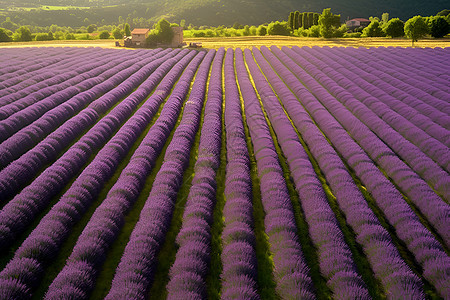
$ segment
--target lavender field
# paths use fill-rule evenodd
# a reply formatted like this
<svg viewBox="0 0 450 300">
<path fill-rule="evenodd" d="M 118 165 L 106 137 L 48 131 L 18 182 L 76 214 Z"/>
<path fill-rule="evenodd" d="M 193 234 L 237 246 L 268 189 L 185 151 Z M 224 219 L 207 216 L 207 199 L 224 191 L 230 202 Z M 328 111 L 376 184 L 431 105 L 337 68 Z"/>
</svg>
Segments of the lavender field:
<svg viewBox="0 0 450 300">
<path fill-rule="evenodd" d="M 38 48 L 0 49 L 0 299 L 450 299 L 450 48 L 409 48 L 279 47 L 244 49 L 194 50 L 182 49 L 126 50 L 91 48 Z"/>
</svg>

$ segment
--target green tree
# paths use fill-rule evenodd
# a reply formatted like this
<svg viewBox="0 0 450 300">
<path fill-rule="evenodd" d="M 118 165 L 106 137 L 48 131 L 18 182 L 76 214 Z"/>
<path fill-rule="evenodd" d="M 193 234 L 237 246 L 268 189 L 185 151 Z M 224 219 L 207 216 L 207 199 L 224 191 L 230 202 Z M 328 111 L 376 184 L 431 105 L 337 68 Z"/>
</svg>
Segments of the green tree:
<svg viewBox="0 0 450 300">
<path fill-rule="evenodd" d="M 404 22 L 402 21 L 398 18 L 394 18 L 390 20 L 389 20 L 385 26 L 384 25 L 383 29 L 386 35 L 393 38 L 397 37 L 401 37 L 404 36 Z"/>
<path fill-rule="evenodd" d="M 108 39 L 110 37 L 110 33 L 106 30 L 102 31 L 101 31 L 99 35 L 99 38 L 102 39 Z"/>
<path fill-rule="evenodd" d="M 320 30 L 320 35 L 325 38 L 329 38 L 336 37 L 339 35 L 341 35 L 340 30 L 340 22 L 338 24 L 336 21 L 338 17 L 340 21 L 340 16 L 341 15 L 335 15 L 331 12 L 331 8 L 326 8 L 319 17 L 318 22 Z"/>
<path fill-rule="evenodd" d="M 340 38 L 344 37 L 346 33 L 349 29 L 346 24 L 342 24 L 339 28 L 336 29 L 334 33 L 334 37 L 339 38 Z"/>
<path fill-rule="evenodd" d="M 243 32 L 243 36 L 249 36 L 250 34 L 250 29 L 249 25 L 245 25 L 244 28 Z"/>
<path fill-rule="evenodd" d="M 124 32 L 125 36 L 131 36 L 131 34 L 130 25 L 127 23 L 125 23 L 124 28 Z"/>
<path fill-rule="evenodd" d="M 384 34 L 383 29 L 379 20 L 377 19 L 379 18 L 373 18 L 368 26 L 364 28 L 362 32 L 362 36 L 367 37 L 380 37 L 384 36 Z"/>
<path fill-rule="evenodd" d="M 303 14 L 302 12 L 302 26 L 304 29 L 308 29 L 310 27 L 308 23 L 308 13 L 304 12 Z"/>
<path fill-rule="evenodd" d="M 257 30 L 258 37 L 259 36 L 265 36 L 267 33 L 267 28 L 265 26 L 261 25 L 260 25 Z"/>
<path fill-rule="evenodd" d="M 314 24 L 313 25 L 314 19 L 314 13 L 312 12 L 308 12 L 307 14 L 308 20 L 308 24 L 309 28 L 313 26 Z"/>
<path fill-rule="evenodd" d="M 431 18 L 430 27 L 430 33 L 432 37 L 437 38 L 441 38 L 450 33 L 450 25 L 445 18 L 446 17 L 440 16 L 436 16 Z"/>
<path fill-rule="evenodd" d="M 308 34 L 307 32 L 308 37 L 320 37 L 320 26 L 318 25 L 315 25 L 311 26 L 308 30 Z"/>
<path fill-rule="evenodd" d="M 316 25 L 318 25 L 318 21 L 320 14 L 318 13 L 314 13 L 313 16 L 313 26 Z"/>
<path fill-rule="evenodd" d="M 163 18 L 160 20 L 159 20 L 155 27 L 156 31 L 157 31 L 158 39 L 160 42 L 167 43 L 171 42 L 174 34 L 172 30 L 169 22 Z"/>
<path fill-rule="evenodd" d="M 112 31 L 112 34 L 115 39 L 119 39 L 123 38 L 123 35 L 121 30 L 117 27 Z"/>
<path fill-rule="evenodd" d="M 414 42 L 416 42 L 421 38 L 425 36 L 429 33 L 429 28 L 424 18 L 419 15 L 420 16 L 415 16 L 406 21 L 404 29 L 405 33 L 406 36 L 412 40 L 412 45 L 414 48 Z"/>
<path fill-rule="evenodd" d="M 299 23 L 300 14 L 299 11 L 295 11 L 294 14 L 294 18 L 292 26 L 291 25 L 292 30 L 298 29 Z"/>
<path fill-rule="evenodd" d="M 287 22 L 283 22 L 275 21 L 277 22 L 273 22 L 268 25 L 268 29 L 267 31 L 269 35 L 280 35 L 289 36 L 290 34 L 290 30 L 287 24 Z"/>
<path fill-rule="evenodd" d="M 32 39 L 32 37 L 30 29 L 26 26 L 21 26 L 15 31 L 14 36 L 14 41 L 31 41 Z"/>
<path fill-rule="evenodd" d="M 58 30 L 58 26 L 54 24 L 52 24 L 49 29 L 51 32 L 56 32 Z"/>
<path fill-rule="evenodd" d="M 8 30 L 4 28 L 0 28 L 0 42 L 11 42 L 12 40 L 10 36 L 8 34 Z"/>
<path fill-rule="evenodd" d="M 387 24 L 389 20 L 389 13 L 383 13 L 381 19 L 381 23 L 383 24 Z"/>
<path fill-rule="evenodd" d="M 11 21 L 10 17 L 7 17 L 5 21 L 1 23 L 1 27 L 6 29 L 12 31 L 16 30 L 18 27 L 18 25 Z"/>
<path fill-rule="evenodd" d="M 64 36 L 64 39 L 67 40 L 75 40 L 75 37 L 73 33 L 67 32 L 66 32 Z"/>
<path fill-rule="evenodd" d="M 294 29 L 294 24 L 295 12 L 290 12 L 288 19 L 288 21 L 289 25 L 292 30 Z M 298 16 L 297 17 L 298 19 Z"/>
<path fill-rule="evenodd" d="M 47 41 L 48 39 L 48 34 L 44 33 L 37 33 L 35 36 L 35 41 Z"/>
<path fill-rule="evenodd" d="M 437 12 L 437 16 L 445 16 L 443 17 L 450 15 L 450 11 L 449 9 L 445 9 L 443 10 L 438 13 Z"/>
<path fill-rule="evenodd" d="M 298 22 L 297 29 L 302 28 L 303 26 L 303 13 L 300 13 L 298 18 Z"/>
<path fill-rule="evenodd" d="M 65 39 L 64 38 L 64 32 L 60 31 L 56 31 L 58 32 L 55 32 L 54 37 L 54 39 L 59 40 Z"/>
<path fill-rule="evenodd" d="M 91 33 L 97 30 L 97 26 L 94 24 L 90 24 L 87 28 L 87 32 L 90 33 Z"/>
</svg>

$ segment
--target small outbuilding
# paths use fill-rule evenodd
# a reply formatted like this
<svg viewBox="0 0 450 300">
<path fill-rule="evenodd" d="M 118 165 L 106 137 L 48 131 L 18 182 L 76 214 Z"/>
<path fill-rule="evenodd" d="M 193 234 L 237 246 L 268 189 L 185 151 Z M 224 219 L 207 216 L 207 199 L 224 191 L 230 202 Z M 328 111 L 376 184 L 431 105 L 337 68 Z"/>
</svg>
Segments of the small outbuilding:
<svg viewBox="0 0 450 300">
<path fill-rule="evenodd" d="M 150 31 L 149 29 L 141 28 L 135 28 L 131 33 L 131 41 L 133 46 L 144 46 L 145 44 L 146 38 L 147 38 Z"/>
</svg>

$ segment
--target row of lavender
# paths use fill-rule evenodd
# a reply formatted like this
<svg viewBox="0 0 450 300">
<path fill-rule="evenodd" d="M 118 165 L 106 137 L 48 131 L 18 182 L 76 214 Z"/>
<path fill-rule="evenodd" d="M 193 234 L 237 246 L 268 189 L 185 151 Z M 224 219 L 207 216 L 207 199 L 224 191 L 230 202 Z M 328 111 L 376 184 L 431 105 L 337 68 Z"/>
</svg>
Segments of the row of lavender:
<svg viewBox="0 0 450 300">
<path fill-rule="evenodd" d="M 440 236 L 444 241 L 444 245 L 439 243 L 433 233 L 420 222 L 418 217 L 412 210 L 409 204 L 405 202 L 400 192 L 384 175 L 375 163 L 378 156 L 367 157 L 375 150 L 380 157 L 385 151 L 388 158 L 399 159 L 371 132 L 366 130 L 362 133 L 357 132 L 365 129 L 365 125 L 357 122 L 355 117 L 344 107 L 340 106 L 336 99 L 315 80 L 302 68 L 279 49 L 272 47 L 273 51 L 280 60 L 266 48 L 261 49 L 265 56 L 288 86 L 292 89 L 306 109 L 314 119 L 318 126 L 336 148 L 338 153 L 353 170 L 371 194 L 376 203 L 382 210 L 391 225 L 395 227 L 397 236 L 408 245 L 409 249 L 424 268 L 423 276 L 433 283 L 442 295 L 448 294 L 448 272 L 449 258 L 444 249 L 448 241 L 444 236 Z M 407 293 L 404 288 L 409 284 L 408 291 L 420 299 L 420 282 L 401 258 L 398 252 L 391 243 L 388 235 L 381 233 L 385 230 L 380 226 L 370 228 L 376 218 L 360 211 L 359 215 L 354 215 L 358 219 L 348 218 L 353 212 L 346 212 L 347 203 L 343 204 L 340 208 L 347 214 L 347 221 L 356 233 L 361 232 L 361 236 L 356 240 L 363 245 L 367 243 L 376 243 L 371 247 L 367 249 L 366 253 L 373 270 L 385 286 L 387 294 L 399 297 Z M 447 220 L 443 224 L 444 228 L 434 228 L 435 230 L 448 233 L 448 205 L 440 198 L 443 218 Z M 348 188 L 348 184 L 344 181 L 339 183 L 336 191 L 343 188 Z M 327 178 L 332 186 L 333 182 L 343 180 L 338 177 Z M 360 202 L 353 201 L 352 205 L 366 205 L 364 199 Z M 284 48 L 285 52 L 295 56 L 290 49 Z M 352 225 L 352 221 L 360 226 L 359 230 Z M 371 137 L 365 143 L 361 137 Z M 419 181 L 417 174 L 409 176 Z M 439 197 L 435 194 L 431 194 L 431 200 Z M 449 183 L 448 176 L 443 182 Z M 322 158 L 317 156 L 319 164 Z M 295 114 L 289 114 L 295 119 Z M 289 66 L 293 73 L 285 66 Z M 347 86 L 350 91 L 352 86 Z M 326 160 L 326 164 L 332 161 Z M 385 167 L 396 167 L 393 165 Z"/>
<path fill-rule="evenodd" d="M 74 227 L 96 200 L 107 181 L 114 176 L 118 178 L 95 211 L 75 244 L 64 266 L 48 288 L 46 299 L 88 299 L 107 255 L 122 229 L 126 215 L 135 203 L 165 144 L 167 149 L 140 216 L 126 246 L 109 291 L 108 299 L 146 299 L 153 282 L 159 253 L 171 224 L 176 199 L 187 164 L 195 164 L 193 177 L 177 239 L 177 252 L 170 270 L 167 291 L 169 298 L 207 299 L 207 277 L 211 255 L 221 255 L 221 294 L 223 299 L 259 299 L 257 258 L 253 217 L 263 218 L 270 251 L 266 255 L 273 265 L 274 293 L 283 298 L 314 298 L 326 292 L 338 299 L 403 298 L 424 299 L 426 289 L 443 297 L 450 296 L 449 175 L 450 112 L 448 82 L 448 50 L 309 48 L 264 48 L 256 49 L 200 52 L 173 50 L 136 51 L 128 53 L 125 61 L 122 52 L 53 49 L 54 56 L 32 48 L 25 50 L 23 60 L 14 53 L 5 53 L 5 68 L 0 73 L 0 200 L 0 251 L 16 251 L 0 273 L 0 299 L 25 299 L 31 297 L 45 271 L 62 247 Z M 212 225 L 217 183 L 225 184 L 224 223 L 220 253 L 211 253 Z M 280 160 L 285 160 L 309 231 L 300 233 Z M 264 216 L 253 215 L 252 183 L 249 156 L 255 157 Z M 318 259 L 320 275 L 313 275 L 300 242 L 300 235 L 309 235 Z M 359 244 L 374 276 L 363 275 L 355 250 L 349 243 Z M 216 178 L 222 142 L 226 142 L 227 169 L 225 178 Z M 196 162 L 188 161 L 198 127 L 201 131 Z M 343 233 L 335 214 L 343 214 L 352 233 Z M 317 290 L 318 277 L 326 282 L 330 292 Z M 122 171 L 117 166 L 130 151 L 134 152 Z M 381 296 L 367 286 L 372 278 L 376 280 Z M 144 132 L 162 104 L 162 110 L 148 132 Z M 417 66 L 402 58 L 406 51 L 417 61 Z M 135 150 L 130 149 L 144 133 L 144 138 Z M 180 124 L 174 127 L 186 98 Z M 96 62 L 79 60 L 80 53 Z M 33 230 L 22 242 L 21 237 L 26 230 Z M 252 144 L 253 153 L 248 152 L 246 141 Z M 199 124 L 204 104 L 204 123 Z M 407 246 L 399 252 L 398 241 Z M 314 169 L 311 159 L 321 170 Z M 336 198 L 337 208 L 330 203 Z"/>
</svg>

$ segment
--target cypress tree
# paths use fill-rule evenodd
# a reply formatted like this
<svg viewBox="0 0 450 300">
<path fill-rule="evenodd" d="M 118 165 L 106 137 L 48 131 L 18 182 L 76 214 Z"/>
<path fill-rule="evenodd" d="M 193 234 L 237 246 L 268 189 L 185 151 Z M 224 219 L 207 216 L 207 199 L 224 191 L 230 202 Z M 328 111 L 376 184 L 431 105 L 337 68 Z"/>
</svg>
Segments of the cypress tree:
<svg viewBox="0 0 450 300">
<path fill-rule="evenodd" d="M 298 28 L 298 23 L 299 15 L 300 15 L 299 11 L 295 11 L 294 16 L 294 22 L 293 29 L 298 29 L 299 27 Z"/>
<path fill-rule="evenodd" d="M 302 17 L 302 21 L 303 27 L 304 29 L 308 29 L 309 28 L 308 23 L 308 19 L 307 17 L 308 13 L 304 12 Z"/>
<path fill-rule="evenodd" d="M 313 19 L 314 13 L 312 12 L 308 12 L 308 23 L 309 27 L 308 28 L 312 27 L 314 25 L 313 23 Z"/>
<path fill-rule="evenodd" d="M 303 17 L 304 13 L 299 13 L 298 22 L 297 28 L 299 28 L 303 27 Z"/>
<path fill-rule="evenodd" d="M 318 13 L 314 13 L 313 16 L 313 25 L 318 25 L 318 21 L 319 17 L 320 14 Z"/>
<path fill-rule="evenodd" d="M 289 27 L 293 30 L 294 30 L 294 12 L 290 12 L 288 20 Z"/>
</svg>

